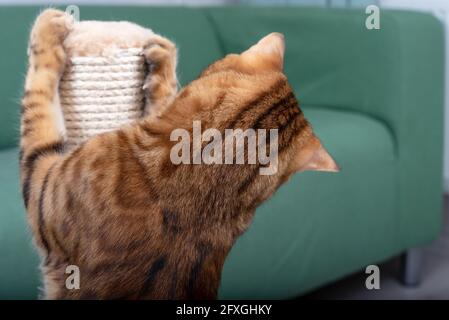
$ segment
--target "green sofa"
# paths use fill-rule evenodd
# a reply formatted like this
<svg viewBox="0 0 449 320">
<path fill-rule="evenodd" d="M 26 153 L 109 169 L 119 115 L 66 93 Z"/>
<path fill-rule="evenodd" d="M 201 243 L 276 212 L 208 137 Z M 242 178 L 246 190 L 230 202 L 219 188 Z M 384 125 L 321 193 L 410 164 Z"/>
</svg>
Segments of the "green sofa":
<svg viewBox="0 0 449 320">
<path fill-rule="evenodd" d="M 81 19 L 128 20 L 147 26 L 175 41 L 179 47 L 179 75 L 183 85 L 195 78 L 205 66 L 228 53 L 241 51 L 272 31 L 284 32 L 286 40 L 285 70 L 307 116 L 324 144 L 343 169 L 339 174 L 309 172 L 296 175 L 258 210 L 252 226 L 237 242 L 226 261 L 219 294 L 219 298 L 292 298 L 361 269 L 433 240 L 439 232 L 441 224 L 443 105 L 443 30 L 437 19 L 428 14 L 396 11 L 381 11 L 381 30 L 366 30 L 364 11 L 294 7 L 215 7 L 209 8 L 169 7 L 96 7 L 80 6 Z M 22 6 L 18 7 L 0 7 L 0 71 L 0 298 L 36 298 L 40 284 L 37 255 L 31 240 L 20 195 L 18 164 L 19 103 L 26 65 L 26 46 L 30 25 L 41 8 Z"/>
</svg>

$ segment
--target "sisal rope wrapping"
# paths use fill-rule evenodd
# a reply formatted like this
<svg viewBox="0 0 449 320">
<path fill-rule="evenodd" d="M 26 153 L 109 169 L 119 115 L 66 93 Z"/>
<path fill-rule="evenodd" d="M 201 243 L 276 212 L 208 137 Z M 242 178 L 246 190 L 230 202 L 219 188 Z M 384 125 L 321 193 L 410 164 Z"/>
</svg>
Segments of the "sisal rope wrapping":
<svg viewBox="0 0 449 320">
<path fill-rule="evenodd" d="M 114 130 L 139 118 L 142 114 L 145 101 L 143 87 L 146 71 L 144 58 L 141 54 L 142 48 L 127 48 L 110 51 L 107 56 L 76 56 L 70 58 L 70 62 L 63 75 L 59 89 L 61 106 L 65 125 L 67 140 L 70 145 L 78 145 L 93 136 L 101 133 Z"/>
<path fill-rule="evenodd" d="M 149 44 L 155 35 L 153 31 L 133 23 L 125 21 L 78 21 L 74 25 L 64 42 L 64 47 L 68 55 L 69 61 L 59 85 L 59 101 L 61 106 L 67 140 L 70 145 L 78 145 L 93 136 L 105 132 L 115 130 L 141 117 L 145 102 L 145 96 L 142 88 L 147 70 L 144 57 L 141 55 L 143 48 Z"/>
</svg>

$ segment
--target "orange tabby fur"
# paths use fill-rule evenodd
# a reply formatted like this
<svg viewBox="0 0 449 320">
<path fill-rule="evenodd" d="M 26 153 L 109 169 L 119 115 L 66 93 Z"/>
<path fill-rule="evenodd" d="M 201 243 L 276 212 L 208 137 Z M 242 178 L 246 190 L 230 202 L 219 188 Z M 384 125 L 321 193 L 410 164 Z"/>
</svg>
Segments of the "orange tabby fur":
<svg viewBox="0 0 449 320">
<path fill-rule="evenodd" d="M 198 78 L 176 94 L 176 47 L 163 37 L 152 40 L 145 52 L 146 60 L 153 65 L 146 87 L 153 106 L 149 116 L 120 130 L 99 135 L 73 150 L 66 150 L 64 139 L 57 127 L 54 109 L 57 105 L 58 83 L 66 62 L 66 55 L 61 45 L 73 22 L 62 12 L 49 8 L 38 17 L 31 33 L 29 67 L 25 87 L 21 131 L 21 183 L 30 226 L 43 259 L 42 268 L 45 286 L 45 297 L 51 299 L 147 299 L 216 298 L 223 263 L 236 238 L 249 226 L 256 207 L 273 194 L 294 172 L 309 169 L 334 171 L 338 168 L 316 138 L 298 106 L 297 101 L 282 71 L 284 47 L 283 37 L 279 34 L 271 34 L 241 55 L 230 55 L 207 68 Z M 218 128 L 222 133 L 225 128 L 279 128 L 279 166 L 276 175 L 259 175 L 259 164 L 233 165 L 174 165 L 169 159 L 170 149 L 174 143 L 169 138 L 171 130 L 183 127 L 191 132 L 193 120 L 201 120 L 203 128 Z M 81 274 L 81 288 L 71 291 L 65 287 L 67 265 L 79 266 Z"/>
</svg>

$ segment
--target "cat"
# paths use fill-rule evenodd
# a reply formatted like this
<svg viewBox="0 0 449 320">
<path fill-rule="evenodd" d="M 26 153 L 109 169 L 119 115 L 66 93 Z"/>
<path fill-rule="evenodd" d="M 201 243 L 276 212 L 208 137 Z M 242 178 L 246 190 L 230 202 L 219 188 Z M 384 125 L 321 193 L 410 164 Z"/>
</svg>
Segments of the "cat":
<svg viewBox="0 0 449 320">
<path fill-rule="evenodd" d="M 31 31 L 29 50 L 29 62 L 22 105 L 20 151 L 21 185 L 29 224 L 41 256 L 45 299 L 216 299 L 223 263 L 235 241 L 249 226 L 257 207 L 268 198 L 295 172 L 307 170 L 338 171 L 338 167 L 312 131 L 283 72 L 284 36 L 273 32 L 241 54 L 230 54 L 206 68 L 197 78 L 177 93 L 176 64 L 176 45 L 162 37 L 155 37 L 143 52 L 152 70 L 144 85 L 152 108 L 147 116 L 128 126 L 93 137 L 75 149 L 67 149 L 64 136 L 57 125 L 58 83 L 66 63 L 63 42 L 73 23 L 70 16 L 59 10 L 47 9 L 38 16 Z M 204 128 L 216 128 L 222 132 L 227 128 L 247 128 L 278 129 L 278 171 L 272 175 L 259 175 L 260 163 L 237 165 L 202 164 L 198 165 L 174 164 L 169 160 L 170 149 L 175 142 L 170 140 L 170 133 L 177 128 L 192 129 L 193 120 L 199 120 Z M 80 271 L 80 289 L 66 289 L 66 267 L 76 265 Z"/>
</svg>

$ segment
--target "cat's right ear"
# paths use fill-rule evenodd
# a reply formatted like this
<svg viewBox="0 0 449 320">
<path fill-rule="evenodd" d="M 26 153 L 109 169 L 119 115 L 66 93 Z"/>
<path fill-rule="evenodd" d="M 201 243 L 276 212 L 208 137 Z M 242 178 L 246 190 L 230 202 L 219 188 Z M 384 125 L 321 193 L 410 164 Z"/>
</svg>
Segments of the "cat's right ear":
<svg viewBox="0 0 449 320">
<path fill-rule="evenodd" d="M 285 45 L 284 35 L 282 33 L 274 32 L 261 39 L 258 43 L 254 45 L 244 52 L 243 51 L 242 56 L 247 57 L 259 57 L 263 56 L 269 58 L 279 70 L 282 70 L 284 61 Z"/>
<path fill-rule="evenodd" d="M 292 163 L 294 172 L 311 171 L 339 172 L 340 168 L 332 157 L 328 152 L 323 146 L 318 138 L 313 134 L 309 141 L 304 145 L 302 147 L 295 156 Z"/>
</svg>

